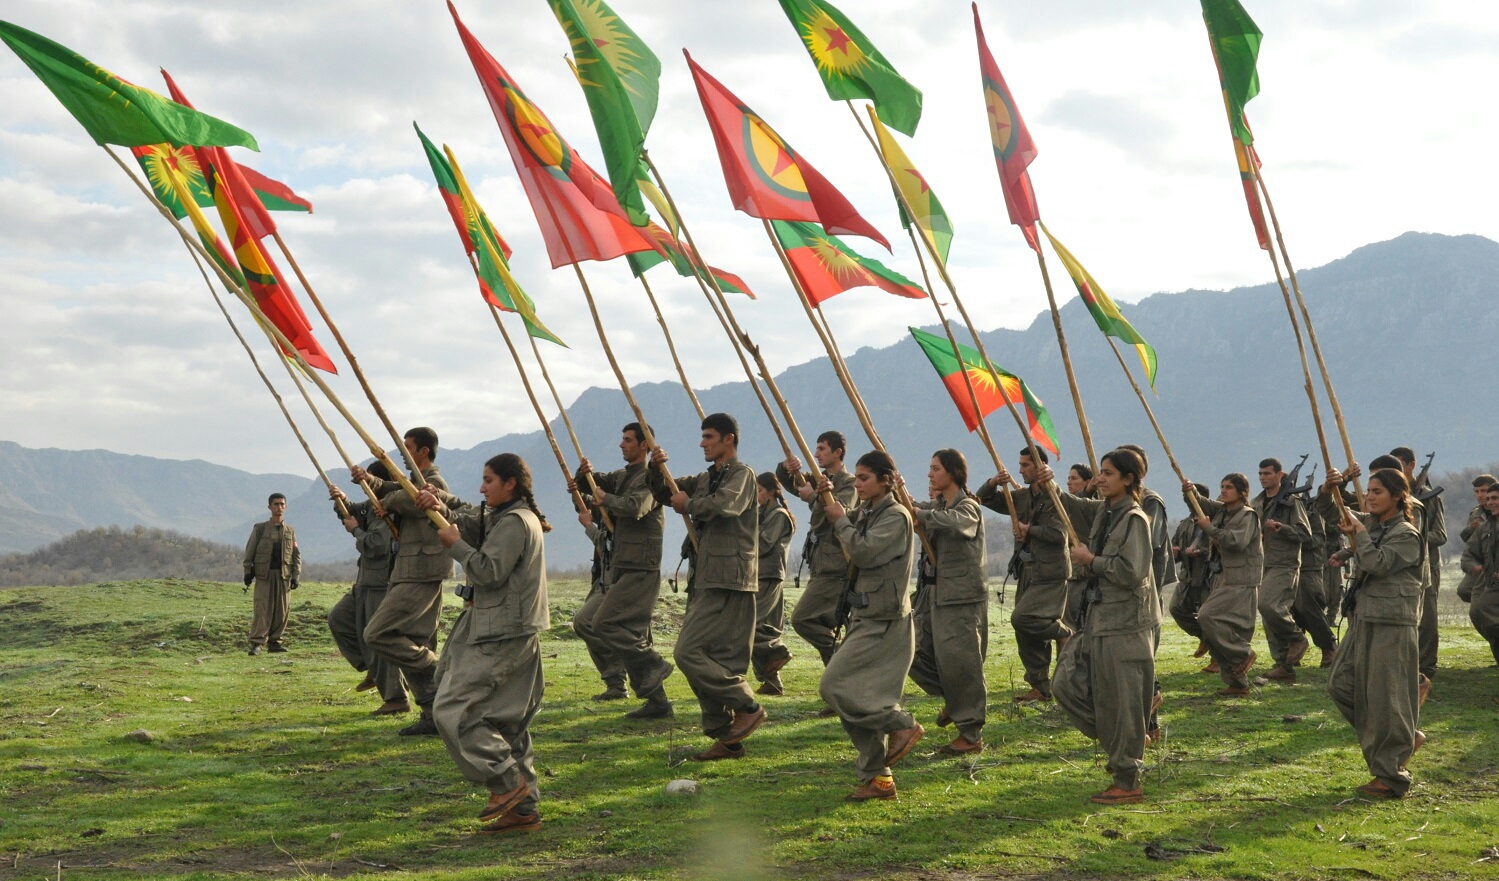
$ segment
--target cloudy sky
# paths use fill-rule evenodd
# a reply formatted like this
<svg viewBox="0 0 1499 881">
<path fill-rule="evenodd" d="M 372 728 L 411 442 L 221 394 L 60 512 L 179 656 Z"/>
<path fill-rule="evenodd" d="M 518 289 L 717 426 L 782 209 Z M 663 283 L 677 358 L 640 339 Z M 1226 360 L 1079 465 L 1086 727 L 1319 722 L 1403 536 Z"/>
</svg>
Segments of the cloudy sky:
<svg viewBox="0 0 1499 881">
<path fill-rule="evenodd" d="M 490 214 L 517 252 L 512 266 L 550 326 L 573 345 L 550 362 L 567 399 L 608 376 L 572 272 L 552 270 L 501 138 L 441 0 L 214 1 L 0 0 L 0 17 L 48 35 L 125 78 L 161 90 L 156 67 L 167 67 L 197 106 L 254 132 L 263 152 L 236 151 L 243 161 L 292 185 L 316 204 L 314 216 L 283 215 L 282 231 L 399 425 L 436 425 L 446 445 L 463 446 L 536 426 L 474 284 L 410 124 L 453 147 Z M 217 312 L 176 236 L 17 58 L 0 49 L 0 363 L 0 438 L 35 447 L 96 448 L 307 474 L 312 472 Z M 1159 291 L 1226 288 L 1269 280 L 1267 259 L 1253 246 L 1197 2 L 1190 0 L 983 0 L 988 40 L 1041 151 L 1031 173 L 1048 223 L 1121 303 Z M 1248 5 L 1266 35 L 1251 116 L 1295 262 L 1308 268 L 1408 230 L 1499 236 L 1492 151 L 1499 129 L 1479 102 L 1499 76 L 1499 15 L 1488 0 L 1255 0 Z M 918 275 L 878 165 L 845 109 L 828 101 L 800 43 L 774 0 L 615 0 L 614 7 L 663 59 L 662 102 L 649 145 L 710 261 L 742 275 L 761 296 L 737 311 L 776 369 L 821 353 L 756 221 L 730 209 L 709 133 L 679 51 L 683 47 L 780 131 L 896 243 L 887 265 Z M 908 151 L 947 206 L 956 227 L 952 271 L 981 327 L 1026 327 L 1046 305 L 1034 259 L 1006 218 L 989 146 L 967 1 L 845 0 L 843 7 L 925 97 L 925 117 Z M 544 0 L 462 0 L 464 20 L 587 160 L 602 168 L 585 103 L 563 60 L 567 44 Z M 674 377 L 658 330 L 625 266 L 585 264 L 629 378 L 645 383 Z M 741 379 L 694 284 L 652 274 L 695 386 Z M 896 342 L 908 324 L 932 322 L 930 306 L 865 290 L 842 295 L 827 307 L 844 351 Z M 354 402 L 358 388 L 345 376 L 334 384 Z M 870 256 L 879 246 L 850 239 Z"/>
</svg>

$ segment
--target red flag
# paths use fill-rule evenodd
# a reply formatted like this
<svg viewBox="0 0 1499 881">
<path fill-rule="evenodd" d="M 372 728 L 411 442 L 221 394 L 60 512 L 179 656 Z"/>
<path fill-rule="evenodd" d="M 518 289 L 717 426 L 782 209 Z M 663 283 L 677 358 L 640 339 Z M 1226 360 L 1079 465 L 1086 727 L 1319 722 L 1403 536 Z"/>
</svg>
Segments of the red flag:
<svg viewBox="0 0 1499 881">
<path fill-rule="evenodd" d="M 820 223 L 829 234 L 849 234 L 865 236 L 890 249 L 889 243 L 808 161 L 797 153 L 759 116 L 692 60 L 684 51 L 712 132 L 734 208 L 763 219 Z"/>
<path fill-rule="evenodd" d="M 587 260 L 607 260 L 626 254 L 659 248 L 631 225 L 608 181 L 601 178 L 561 136 L 542 112 L 525 95 L 513 79 L 465 27 L 451 1 L 447 5 L 506 142 L 515 167 L 531 203 L 554 268 Z"/>
<path fill-rule="evenodd" d="M 994 153 L 1004 195 L 1011 222 L 1020 227 L 1029 245 L 1040 254 L 1036 228 L 1040 216 L 1027 168 L 1037 155 L 1037 151 L 1010 92 L 986 44 L 976 2 L 973 10 L 985 101 Z"/>
</svg>

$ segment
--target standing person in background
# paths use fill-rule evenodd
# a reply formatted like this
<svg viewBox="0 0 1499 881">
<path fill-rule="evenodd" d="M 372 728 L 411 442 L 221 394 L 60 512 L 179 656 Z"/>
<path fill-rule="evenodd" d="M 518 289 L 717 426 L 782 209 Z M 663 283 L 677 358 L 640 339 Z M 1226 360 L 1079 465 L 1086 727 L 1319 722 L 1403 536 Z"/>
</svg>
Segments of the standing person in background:
<svg viewBox="0 0 1499 881">
<path fill-rule="evenodd" d="M 689 544 L 688 601 L 673 657 L 699 700 L 704 734 L 716 741 L 710 748 L 691 757 L 699 762 L 742 758 L 746 753 L 743 743 L 768 717 L 747 683 L 757 619 L 759 517 L 755 494 L 757 485 L 755 471 L 738 459 L 739 427 L 735 419 L 727 413 L 711 413 L 702 420 L 700 447 L 710 467 L 702 474 L 676 478 L 677 492 L 671 493 L 661 472 L 669 457 L 658 445 L 651 453 L 650 485 L 657 499 L 690 518 L 697 535 L 696 547 Z"/>
<path fill-rule="evenodd" d="M 1461 564 L 1466 576 L 1471 579 L 1471 594 L 1470 619 L 1478 632 L 1488 643 L 1495 660 L 1499 664 L 1499 483 L 1493 483 L 1483 489 L 1486 519 L 1470 530 Z"/>
<path fill-rule="evenodd" d="M 626 467 L 610 472 L 595 472 L 587 458 L 582 459 L 575 479 L 567 485 L 572 492 L 592 473 L 595 487 L 592 504 L 611 515 L 614 525 L 605 592 L 589 625 L 598 638 L 624 665 L 637 697 L 646 702 L 625 716 L 632 719 L 672 718 L 674 711 L 663 684 L 675 669 L 654 650 L 651 622 L 661 585 L 660 567 L 664 532 L 664 510 L 651 491 L 647 475 L 650 449 L 645 442 L 646 428 L 634 421 L 622 427 L 619 448 Z"/>
<path fill-rule="evenodd" d="M 936 558 L 935 566 L 923 551 L 914 616 L 916 650 L 909 677 L 928 694 L 944 698 L 944 706 L 936 721 L 939 726 L 956 725 L 957 736 L 939 750 L 948 755 L 970 755 L 983 751 L 982 731 L 986 720 L 987 688 L 984 671 L 988 642 L 985 538 L 982 506 L 967 490 L 968 468 L 962 453 L 952 448 L 935 451 L 927 473 L 933 501 L 916 503 L 913 518 L 925 530 Z M 1059 581 L 1056 592 L 1065 600 L 1065 589 Z"/>
<path fill-rule="evenodd" d="M 1466 519 L 1466 524 L 1460 532 L 1459 537 L 1465 545 L 1472 537 L 1490 518 L 1485 505 L 1487 488 L 1499 481 L 1492 474 L 1481 474 L 1471 482 L 1477 504 L 1470 512 Z M 1458 587 L 1456 592 L 1460 600 L 1466 603 L 1471 602 L 1475 578 L 1467 570 L 1465 565 L 1463 578 Z"/>
<path fill-rule="evenodd" d="M 1286 485 L 1288 478 L 1279 459 L 1265 458 L 1259 464 L 1258 476 L 1262 490 L 1252 501 L 1260 519 L 1264 546 L 1264 570 L 1258 600 L 1266 640 L 1274 663 L 1267 675 L 1268 679 L 1289 684 L 1296 682 L 1296 669 L 1311 644 L 1291 612 L 1296 602 L 1303 547 L 1311 543 L 1310 526 L 1304 507 Z"/>
<path fill-rule="evenodd" d="M 1310 542 L 1303 549 L 1296 604 L 1293 608 L 1293 617 L 1321 652 L 1320 668 L 1330 668 L 1336 648 L 1336 637 L 1326 610 L 1328 589 L 1326 583 L 1329 556 L 1338 546 L 1328 547 L 1327 527 L 1323 517 L 1310 505 L 1303 504 L 1310 529 Z"/>
<path fill-rule="evenodd" d="M 532 831 L 542 824 L 535 806 L 539 797 L 530 727 L 543 699 L 544 681 L 539 635 L 550 627 L 543 534 L 551 528 L 535 504 L 530 469 L 521 457 L 506 452 L 490 459 L 483 469 L 480 506 L 464 506 L 454 514 L 451 494 L 427 489 L 417 495 L 416 508 L 442 512 L 451 524 L 437 533 L 440 543 L 463 570 L 465 585 L 459 593 L 465 604 L 441 653 L 433 711 L 437 727 L 449 754 L 467 779 L 486 788 L 490 795 L 479 815 L 482 833 Z"/>
<path fill-rule="evenodd" d="M 396 520 L 396 527 L 402 536 L 385 599 L 365 627 L 364 638 L 374 653 L 398 666 L 421 713 L 417 721 L 399 730 L 401 736 L 434 736 L 438 734 L 431 710 L 435 694 L 436 648 L 443 601 L 442 582 L 452 573 L 452 561 L 437 535 L 438 529 L 396 480 L 375 480 L 367 470 L 355 465 L 350 474 L 356 482 L 370 481 L 373 491 Z M 437 433 L 429 427 L 415 427 L 404 434 L 405 446 L 427 486 L 448 493 L 448 486 L 435 463 L 438 447 Z"/>
<path fill-rule="evenodd" d="M 1366 513 L 1358 514 L 1347 508 L 1339 528 L 1350 537 L 1356 573 L 1345 598 L 1348 628 L 1329 673 L 1328 692 L 1341 714 L 1354 728 L 1372 780 L 1358 788 L 1359 793 L 1374 798 L 1402 798 L 1413 783 L 1407 764 L 1426 739 L 1419 729 L 1419 643 L 1417 630 L 1426 547 L 1411 519 L 1409 485 L 1399 467 L 1376 470 L 1370 478 L 1365 496 Z M 1343 476 L 1333 468 L 1322 493 L 1339 492 Z"/>
<path fill-rule="evenodd" d="M 294 528 L 283 521 L 288 504 L 284 494 L 274 493 L 268 497 L 269 519 L 254 525 L 246 546 L 242 562 L 245 586 L 254 588 L 252 621 L 249 634 L 249 656 L 256 656 L 267 650 L 274 652 L 288 651 L 282 641 L 289 613 L 288 592 L 297 588 L 301 565 L 300 551 L 297 547 Z"/>
<path fill-rule="evenodd" d="M 846 636 L 824 671 L 819 688 L 823 700 L 836 712 L 857 751 L 856 766 L 862 785 L 845 799 L 854 802 L 897 798 L 891 766 L 900 761 L 923 736 L 924 730 L 902 706 L 904 680 L 915 656 L 915 638 L 908 589 L 914 561 L 912 516 L 892 496 L 898 476 L 892 459 L 885 452 L 871 451 L 856 462 L 855 484 L 860 506 L 851 518 L 840 502 L 826 506 L 826 513 L 851 564 L 847 600 L 850 610 Z M 819 490 L 831 489 L 831 482 L 825 477 Z"/>
<path fill-rule="evenodd" d="M 1410 483 L 1412 496 L 1419 500 L 1424 509 L 1421 525 L 1421 536 L 1427 550 L 1427 578 L 1423 585 L 1422 608 L 1418 629 L 1420 645 L 1420 670 L 1422 677 L 1422 703 L 1429 696 L 1436 671 L 1439 651 L 1438 602 L 1441 566 L 1441 547 L 1446 544 L 1449 538 L 1445 521 L 1445 505 L 1440 491 L 1429 492 L 1429 485 L 1416 486 L 1416 457 L 1411 447 L 1399 446 L 1389 452 L 1399 461 L 1401 469 Z"/>
<path fill-rule="evenodd" d="M 589 652 L 590 658 L 604 685 L 605 691 L 591 697 L 595 701 L 623 700 L 629 696 L 626 687 L 627 673 L 620 659 L 598 635 L 594 625 L 599 610 L 608 592 L 607 576 L 612 547 L 612 534 L 603 526 L 600 509 L 586 505 L 577 515 L 593 547 L 590 571 L 590 592 L 574 616 L 571 625 L 573 630 L 583 641 Z"/>
<path fill-rule="evenodd" d="M 1096 485 L 1103 498 L 1086 543 L 1070 550 L 1074 571 L 1086 578 L 1081 615 L 1083 629 L 1067 642 L 1057 667 L 1053 692 L 1057 703 L 1086 737 L 1098 739 L 1108 758 L 1106 767 L 1114 779 L 1111 785 L 1089 799 L 1096 804 L 1123 804 L 1143 801 L 1143 760 L 1155 690 L 1155 652 L 1159 637 L 1160 609 L 1152 572 L 1151 524 L 1139 504 L 1145 465 L 1135 452 L 1120 448 L 1101 456 Z M 1044 465 L 1037 479 L 1043 482 L 1052 477 Z"/>
<path fill-rule="evenodd" d="M 1247 672 L 1258 658 L 1252 647 L 1258 605 L 1257 595 L 1263 576 L 1264 549 L 1258 509 L 1249 504 L 1249 484 L 1247 476 L 1233 472 L 1222 479 L 1218 501 L 1208 500 L 1195 483 L 1183 482 L 1184 497 L 1193 492 L 1204 515 L 1195 522 L 1200 532 L 1192 555 L 1204 560 L 1210 578 L 1206 597 L 1197 613 L 1197 622 L 1212 658 L 1211 669 L 1219 674 L 1225 686 L 1215 693 L 1221 697 L 1241 697 L 1250 694 Z"/>
<path fill-rule="evenodd" d="M 809 475 L 802 471 L 802 463 L 794 456 L 777 466 L 776 475 L 782 486 L 806 502 L 810 508 L 809 530 L 803 549 L 803 560 L 809 571 L 808 583 L 792 612 L 792 626 L 799 636 L 816 650 L 825 666 L 836 648 L 836 611 L 849 561 L 839 546 L 830 522 L 823 511 L 824 499 L 815 489 Z M 833 498 L 847 510 L 855 505 L 854 475 L 845 467 L 846 439 L 841 432 L 830 430 L 819 435 L 814 452 L 817 467 L 829 481 Z M 830 716 L 832 710 L 824 708 L 823 715 Z"/>
<path fill-rule="evenodd" d="M 341 522 L 354 539 L 358 554 L 358 572 L 354 586 L 329 612 L 328 625 L 339 651 L 355 670 L 367 674 L 355 688 L 357 693 L 377 688 L 384 703 L 370 715 L 393 715 L 410 711 L 399 668 L 374 653 L 363 638 L 363 631 L 386 596 L 397 538 L 379 501 L 351 502 L 341 488 L 331 487 L 330 498 L 344 503 L 349 516 Z M 377 461 L 370 465 L 368 472 L 383 481 L 390 476 L 383 463 Z"/>
<path fill-rule="evenodd" d="M 756 694 L 774 696 L 785 694 L 779 673 L 793 657 L 782 639 L 784 624 L 784 599 L 782 586 L 785 576 L 789 546 L 796 527 L 795 517 L 791 514 L 774 473 L 764 472 L 757 475 L 757 495 L 759 518 L 759 586 L 756 598 L 757 619 L 752 656 L 752 667 L 761 684 Z"/>
<path fill-rule="evenodd" d="M 1169 607 L 1171 616 L 1183 631 L 1198 639 L 1198 647 L 1193 656 L 1199 658 L 1209 653 L 1209 646 L 1203 639 L 1202 629 L 1198 620 L 1199 610 L 1209 591 L 1208 555 L 1199 540 L 1204 534 L 1201 526 L 1190 515 L 1180 521 L 1172 536 L 1171 554 L 1176 562 L 1177 585 Z M 1192 484 L 1198 497 L 1207 498 L 1209 491 L 1204 484 Z"/>
</svg>

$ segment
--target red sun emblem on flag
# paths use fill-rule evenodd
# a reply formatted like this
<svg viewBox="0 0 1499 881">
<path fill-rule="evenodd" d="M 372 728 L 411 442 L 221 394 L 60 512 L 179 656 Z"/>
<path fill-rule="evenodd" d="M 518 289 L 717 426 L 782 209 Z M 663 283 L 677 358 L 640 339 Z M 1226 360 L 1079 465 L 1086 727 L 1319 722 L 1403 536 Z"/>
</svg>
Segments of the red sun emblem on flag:
<svg viewBox="0 0 1499 881">
<path fill-rule="evenodd" d="M 506 96 L 506 115 L 513 129 L 518 135 L 521 145 L 536 165 L 546 170 L 555 177 L 567 178 L 572 149 L 554 129 L 543 113 L 525 97 L 518 88 L 508 83 L 500 81 Z"/>
<path fill-rule="evenodd" d="M 792 150 L 770 126 L 748 108 L 740 107 L 743 118 L 743 133 L 745 153 L 754 172 L 765 185 L 782 197 L 798 201 L 810 201 L 807 187 Z"/>
<path fill-rule="evenodd" d="M 1005 92 L 990 80 L 986 79 L 984 83 L 985 98 L 992 144 L 997 158 L 1007 161 L 1014 152 L 1017 140 L 1015 136 L 1015 123 L 1016 113 Z"/>
</svg>

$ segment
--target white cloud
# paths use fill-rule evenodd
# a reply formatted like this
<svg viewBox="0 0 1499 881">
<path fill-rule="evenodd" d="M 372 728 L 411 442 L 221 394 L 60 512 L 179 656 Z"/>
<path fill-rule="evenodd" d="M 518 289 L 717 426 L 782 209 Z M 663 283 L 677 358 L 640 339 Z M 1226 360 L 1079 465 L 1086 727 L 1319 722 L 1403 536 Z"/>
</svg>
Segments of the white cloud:
<svg viewBox="0 0 1499 881">
<path fill-rule="evenodd" d="M 451 144 L 499 229 L 515 248 L 514 270 L 570 349 L 545 349 L 553 378 L 566 398 L 612 381 L 571 269 L 553 270 L 489 110 L 442 4 L 395 0 L 135 2 L 11 0 L 4 15 L 158 91 L 157 65 L 169 69 L 196 105 L 256 132 L 263 152 L 239 156 L 313 199 L 317 213 L 285 216 L 283 231 L 398 424 L 437 424 L 447 445 L 464 446 L 534 425 L 534 418 L 468 270 L 410 124 L 416 118 L 435 142 Z M 8 414 L 6 437 L 31 446 L 60 445 L 207 459 L 261 470 L 310 472 L 169 230 L 18 60 L 0 52 L 0 84 L 8 96 L 0 127 L 0 305 L 8 319 L 0 331 L 0 403 Z M 1191 2 L 1086 0 L 1040 7 L 1020 0 L 981 3 L 988 38 L 1042 151 L 1032 170 L 1044 217 L 1116 298 L 1267 281 L 1270 272 L 1251 240 L 1200 18 Z M 1481 197 L 1495 125 L 1455 83 L 1485 83 L 1499 77 L 1499 24 L 1479 0 L 1411 4 L 1392 0 L 1264 0 L 1250 5 L 1267 36 L 1260 61 L 1264 90 L 1250 110 L 1296 262 L 1311 267 L 1411 228 L 1499 237 L 1499 225 Z M 729 209 L 713 146 L 679 51 L 683 46 L 809 157 L 896 245 L 893 256 L 859 238 L 849 244 L 913 278 L 920 276 L 878 166 L 845 109 L 827 100 L 804 52 L 776 5 L 617 0 L 614 5 L 662 58 L 665 78 L 650 147 L 711 262 L 744 276 L 761 299 L 734 301 L 741 320 L 777 370 L 822 354 L 756 221 Z M 956 224 L 952 273 L 980 325 L 1028 326 L 1046 304 L 1033 257 L 1005 216 L 984 123 L 969 5 L 866 0 L 849 10 L 904 74 L 925 90 L 925 120 L 909 148 Z M 567 45 L 544 3 L 492 5 L 460 2 L 467 23 L 591 163 L 600 156 L 585 106 L 561 58 Z M 584 266 L 624 370 L 633 383 L 676 379 L 640 287 L 620 264 Z M 694 385 L 709 386 L 743 377 L 694 284 L 657 269 L 651 279 Z M 929 306 L 865 290 L 840 296 L 825 307 L 844 351 L 899 340 L 908 325 L 932 322 Z M 377 424 L 349 375 L 331 381 L 362 419 Z M 1053 260 L 1059 299 L 1072 290 Z"/>
</svg>

